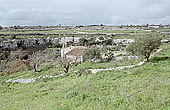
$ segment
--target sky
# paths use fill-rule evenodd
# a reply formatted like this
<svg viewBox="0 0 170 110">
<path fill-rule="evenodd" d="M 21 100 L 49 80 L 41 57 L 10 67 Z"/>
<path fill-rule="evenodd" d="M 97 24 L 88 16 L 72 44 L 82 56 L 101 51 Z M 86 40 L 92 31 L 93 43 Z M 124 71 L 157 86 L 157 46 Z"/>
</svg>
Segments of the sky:
<svg viewBox="0 0 170 110">
<path fill-rule="evenodd" d="M 4 26 L 19 25 L 59 25 L 57 24 L 66 25 L 86 25 L 99 24 L 114 25 L 118 25 L 135 24 L 133 25 L 142 24 L 170 24 L 170 0 L 0 0 L 0 25 Z"/>
</svg>

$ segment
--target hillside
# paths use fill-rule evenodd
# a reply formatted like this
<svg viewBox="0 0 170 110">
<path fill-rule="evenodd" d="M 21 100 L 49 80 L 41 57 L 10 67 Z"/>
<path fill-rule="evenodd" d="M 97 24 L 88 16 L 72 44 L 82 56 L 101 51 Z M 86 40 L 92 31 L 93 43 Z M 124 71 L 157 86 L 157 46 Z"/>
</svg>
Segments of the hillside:
<svg viewBox="0 0 170 110">
<path fill-rule="evenodd" d="M 112 110 L 117 109 L 122 110 L 126 109 L 127 110 L 145 110 L 170 109 L 170 67 L 170 47 L 169 49 L 170 44 L 166 44 L 160 47 L 164 49 L 158 54 L 152 58 L 149 62 L 144 65 L 140 67 L 118 71 L 102 72 L 95 74 L 85 74 L 80 76 L 78 75 L 72 74 L 69 76 L 50 79 L 40 79 L 33 83 L 28 84 L 6 83 L 4 81 L 10 78 L 18 77 L 24 74 L 27 76 L 34 76 L 36 75 L 30 72 L 16 73 L 8 76 L 4 76 L 0 77 L 0 110 Z"/>
</svg>

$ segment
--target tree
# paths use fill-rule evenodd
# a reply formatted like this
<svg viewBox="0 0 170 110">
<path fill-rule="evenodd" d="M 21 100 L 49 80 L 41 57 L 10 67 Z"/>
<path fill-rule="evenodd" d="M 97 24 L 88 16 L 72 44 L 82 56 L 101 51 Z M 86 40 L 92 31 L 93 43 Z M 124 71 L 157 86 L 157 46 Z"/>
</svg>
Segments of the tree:
<svg viewBox="0 0 170 110">
<path fill-rule="evenodd" d="M 42 51 L 36 51 L 38 52 L 33 52 L 31 56 L 31 57 L 30 61 L 31 59 L 30 64 L 31 66 L 34 70 L 34 72 L 39 72 L 37 70 L 39 65 L 43 62 L 41 61 L 45 59 L 41 57 L 43 57 L 44 56 Z"/>
<path fill-rule="evenodd" d="M 144 37 L 143 37 L 136 39 L 136 41 L 129 45 L 127 49 L 127 51 L 128 51 L 134 55 L 136 55 L 143 56 L 145 59 L 146 57 L 146 59 L 148 62 L 151 55 L 154 51 L 160 47 L 161 43 L 161 39 L 157 36 L 146 36 Z"/>
<path fill-rule="evenodd" d="M 45 50 L 41 50 L 35 51 L 29 54 L 29 55 L 28 59 L 30 63 L 30 65 L 35 72 L 38 72 L 38 68 L 41 64 L 50 62 L 54 65 L 53 66 L 57 65 L 56 62 L 58 59 L 57 57 L 59 56 L 59 53 L 57 49 L 49 49 Z"/>
<path fill-rule="evenodd" d="M 68 74 L 71 63 L 71 59 L 69 59 L 65 54 L 64 56 L 60 58 L 60 62 L 63 68 L 64 68 L 64 72 L 67 74 Z"/>
</svg>

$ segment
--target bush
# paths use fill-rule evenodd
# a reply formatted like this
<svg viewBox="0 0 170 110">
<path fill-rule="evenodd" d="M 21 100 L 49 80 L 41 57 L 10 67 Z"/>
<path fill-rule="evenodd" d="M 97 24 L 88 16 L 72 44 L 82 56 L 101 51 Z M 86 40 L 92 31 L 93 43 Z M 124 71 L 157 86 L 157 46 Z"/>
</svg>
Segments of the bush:
<svg viewBox="0 0 170 110">
<path fill-rule="evenodd" d="M 16 39 L 17 38 L 16 35 L 11 35 L 12 40 L 13 39 Z"/>
<path fill-rule="evenodd" d="M 90 74 L 92 72 L 88 70 L 89 69 L 83 68 L 77 71 L 75 71 L 75 74 L 79 76 L 84 75 Z"/>
<path fill-rule="evenodd" d="M 74 43 L 74 41 L 70 41 L 68 42 L 67 42 L 66 46 L 67 44 L 67 48 L 68 47 L 73 45 Z"/>
<path fill-rule="evenodd" d="M 114 40 L 111 39 L 107 39 L 102 42 L 104 45 L 112 45 L 112 41 Z"/>
<path fill-rule="evenodd" d="M 57 43 L 50 45 L 49 44 L 49 48 L 62 48 L 62 43 L 61 45 L 58 41 Z"/>
<path fill-rule="evenodd" d="M 17 60 L 14 60 L 10 62 L 7 63 L 5 70 L 6 73 L 10 74 L 18 72 L 26 71 L 32 69 L 31 66 L 30 66 L 28 61 L 24 61 L 19 59 L 15 59 Z"/>
<path fill-rule="evenodd" d="M 87 39 L 83 38 L 80 38 L 79 41 L 79 45 L 83 46 L 87 44 L 88 40 L 87 42 Z"/>
<path fill-rule="evenodd" d="M 0 26 L 0 30 L 4 29 L 2 28 L 4 27 Z"/>
<path fill-rule="evenodd" d="M 159 47 L 160 47 L 161 43 L 161 39 L 159 37 L 155 36 L 144 36 L 146 37 L 138 38 L 135 43 L 134 41 L 132 44 L 131 43 L 127 49 L 127 51 L 128 51 L 133 54 L 135 55 L 144 56 L 142 57 L 146 58 L 147 62 L 149 59 L 151 54 Z"/>
<path fill-rule="evenodd" d="M 96 38 L 90 38 L 87 43 L 88 46 L 95 45 L 96 45 Z"/>
<path fill-rule="evenodd" d="M 98 38 L 100 39 L 98 40 L 104 40 L 104 37 L 102 36 Z"/>
<path fill-rule="evenodd" d="M 84 54 L 85 59 L 91 59 L 89 60 L 101 58 L 101 56 L 100 49 L 98 47 L 94 46 L 93 46 L 89 48 L 85 51 L 85 56 Z"/>
<path fill-rule="evenodd" d="M 7 59 L 11 61 L 17 59 L 21 59 L 28 54 L 26 52 L 21 50 L 22 49 L 18 49 L 15 51 L 11 51 L 10 53 L 10 57 Z"/>
</svg>

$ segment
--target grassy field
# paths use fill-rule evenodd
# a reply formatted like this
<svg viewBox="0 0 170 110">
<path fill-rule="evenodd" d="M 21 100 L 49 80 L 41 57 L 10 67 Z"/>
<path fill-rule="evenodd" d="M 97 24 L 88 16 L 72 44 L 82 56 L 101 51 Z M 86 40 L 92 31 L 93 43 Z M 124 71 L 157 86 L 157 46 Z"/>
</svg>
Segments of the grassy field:
<svg viewBox="0 0 170 110">
<path fill-rule="evenodd" d="M 12 30 L 11 32 L 7 31 L 0 31 L 0 34 L 24 34 L 28 33 L 26 34 L 33 33 L 48 33 L 46 34 L 53 33 L 51 34 L 56 33 L 71 33 L 74 31 L 70 30 L 47 30 L 39 31 L 35 30 L 29 31 L 20 31 L 14 30 L 16 31 Z"/>
<path fill-rule="evenodd" d="M 71 68 L 72 70 L 87 69 L 94 69 L 98 68 L 96 69 L 105 68 L 110 68 L 122 66 L 133 65 L 138 63 L 142 60 L 140 59 L 126 59 L 122 60 L 114 60 L 109 62 L 97 63 L 93 63 L 88 61 L 78 65 L 79 66 L 74 66 Z"/>
<path fill-rule="evenodd" d="M 150 33 L 148 31 L 142 30 L 82 30 L 84 31 L 80 31 L 83 32 L 96 33 Z"/>
<path fill-rule="evenodd" d="M 74 37 L 95 37 L 104 36 L 102 35 L 98 35 L 98 34 L 115 33 L 119 35 L 114 36 L 107 34 L 109 35 L 105 35 L 105 37 L 112 37 L 113 39 L 124 38 L 136 38 L 144 36 L 149 34 L 163 36 L 166 38 L 170 38 L 170 35 L 167 33 L 165 32 L 170 32 L 170 29 L 168 28 L 160 28 L 156 29 L 152 28 L 148 30 L 144 29 L 135 30 L 133 29 L 127 29 L 109 30 L 78 30 L 74 29 L 66 30 L 24 30 L 26 31 L 20 30 L 11 30 L 11 32 L 10 32 L 7 30 L 0 30 L 0 34 L 7 34 L 9 35 L 1 38 L 0 36 L 0 39 L 6 38 L 7 39 L 14 38 L 14 36 L 19 39 L 20 38 L 37 38 L 58 37 L 69 37 L 67 36 Z M 48 34 L 46 35 L 31 35 L 33 36 L 28 35 L 22 36 L 16 34 Z M 49 34 L 61 34 L 59 35 L 47 35 Z M 80 32 L 86 32 L 89 34 L 84 34 Z M 164 32 L 166 33 L 161 33 Z M 92 35 L 89 35 L 90 34 Z"/>
<path fill-rule="evenodd" d="M 161 53 L 152 58 L 149 62 L 142 66 L 137 68 L 127 69 L 120 71 L 101 72 L 96 74 L 88 74 L 80 76 L 73 74 L 69 75 L 71 76 L 50 79 L 38 80 L 36 82 L 29 84 L 8 84 L 4 83 L 5 79 L 18 77 L 24 75 L 31 77 L 37 76 L 36 73 L 30 72 L 32 71 L 27 72 L 17 73 L 7 76 L 0 76 L 0 110 L 169 110 L 170 108 L 170 47 L 169 49 L 170 44 L 165 44 L 167 45 L 162 46 L 163 50 Z M 44 72 L 51 74 L 48 68 L 41 71 Z M 56 68 L 56 74 L 58 71 Z"/>
</svg>

